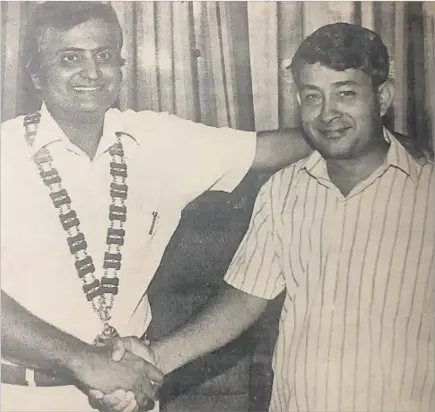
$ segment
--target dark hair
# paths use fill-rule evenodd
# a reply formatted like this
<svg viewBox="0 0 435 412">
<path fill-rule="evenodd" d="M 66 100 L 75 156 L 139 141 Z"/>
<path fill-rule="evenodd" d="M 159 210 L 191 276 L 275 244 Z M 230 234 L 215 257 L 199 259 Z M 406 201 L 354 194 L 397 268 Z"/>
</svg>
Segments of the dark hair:
<svg viewBox="0 0 435 412">
<path fill-rule="evenodd" d="M 24 38 L 23 56 L 25 60 L 25 65 L 31 73 L 35 73 L 39 70 L 41 45 L 45 32 L 51 28 L 59 30 L 68 30 L 80 24 L 93 19 L 100 19 L 114 26 L 114 29 L 119 32 L 120 40 L 120 47 L 122 46 L 123 38 L 122 30 L 115 12 L 111 5 L 107 3 L 97 2 L 92 1 L 88 2 L 78 1 L 52 1 L 40 3 L 32 14 L 26 26 Z"/>
<path fill-rule="evenodd" d="M 389 56 L 387 48 L 378 35 L 374 32 L 366 28 L 356 25 L 345 23 L 336 23 L 323 26 L 309 36 L 303 41 L 292 59 L 291 68 L 294 79 L 297 84 L 298 80 L 298 75 L 304 64 L 312 64 L 319 63 L 329 68 L 339 71 L 343 71 L 350 68 L 360 70 L 371 77 L 373 86 L 377 87 L 386 81 L 389 73 Z"/>
</svg>

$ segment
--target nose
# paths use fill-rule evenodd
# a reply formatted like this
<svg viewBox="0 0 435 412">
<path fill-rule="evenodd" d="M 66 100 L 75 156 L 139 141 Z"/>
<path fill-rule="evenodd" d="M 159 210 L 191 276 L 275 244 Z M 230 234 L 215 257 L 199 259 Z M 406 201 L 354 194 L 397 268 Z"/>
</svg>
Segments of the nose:
<svg viewBox="0 0 435 412">
<path fill-rule="evenodd" d="M 335 99 L 332 97 L 327 97 L 325 96 L 322 107 L 321 116 L 321 120 L 325 123 L 329 123 L 338 118 L 342 115 L 341 114 L 337 107 L 337 103 Z"/>
<path fill-rule="evenodd" d="M 83 78 L 90 80 L 97 80 L 101 74 L 100 69 L 98 65 L 93 57 L 91 57 L 87 59 L 80 73 Z"/>
</svg>

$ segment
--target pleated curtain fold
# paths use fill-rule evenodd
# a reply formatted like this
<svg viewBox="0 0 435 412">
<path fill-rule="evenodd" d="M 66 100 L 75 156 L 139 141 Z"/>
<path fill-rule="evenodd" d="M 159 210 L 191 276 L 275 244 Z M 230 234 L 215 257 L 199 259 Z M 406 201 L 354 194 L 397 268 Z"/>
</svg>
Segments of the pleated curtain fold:
<svg viewBox="0 0 435 412">
<path fill-rule="evenodd" d="M 410 135 L 427 147 L 432 147 L 435 134 L 435 41 L 434 4 L 421 2 L 246 2 L 239 1 L 150 2 L 114 1 L 113 4 L 124 30 L 124 83 L 118 105 L 124 109 L 167 111 L 188 119 L 216 126 L 224 126 L 252 130 L 268 130 L 298 125 L 298 108 L 295 96 L 295 87 L 289 68 L 292 56 L 303 38 L 324 24 L 341 21 L 359 24 L 374 30 L 381 35 L 391 54 L 391 76 L 397 85 L 394 106 L 387 120 L 396 131 Z M 2 121 L 29 110 L 35 100 L 29 80 L 23 70 L 21 51 L 25 23 L 36 2 L 6 2 L 1 2 L 2 22 L 1 89 Z"/>
</svg>

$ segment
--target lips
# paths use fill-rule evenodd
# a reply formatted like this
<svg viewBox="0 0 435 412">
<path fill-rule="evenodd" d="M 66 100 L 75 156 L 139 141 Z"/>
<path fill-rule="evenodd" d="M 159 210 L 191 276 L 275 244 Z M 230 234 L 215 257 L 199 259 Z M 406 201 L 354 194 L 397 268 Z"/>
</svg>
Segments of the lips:
<svg viewBox="0 0 435 412">
<path fill-rule="evenodd" d="M 91 94 L 97 92 L 102 89 L 103 86 L 101 85 L 97 85 L 93 86 L 76 86 L 72 87 L 73 90 L 80 93 Z"/>
<path fill-rule="evenodd" d="M 319 130 L 326 138 L 331 139 L 338 139 L 344 136 L 346 133 L 350 128 L 351 127 L 342 127 L 344 128 L 324 129 L 319 129 Z"/>
</svg>

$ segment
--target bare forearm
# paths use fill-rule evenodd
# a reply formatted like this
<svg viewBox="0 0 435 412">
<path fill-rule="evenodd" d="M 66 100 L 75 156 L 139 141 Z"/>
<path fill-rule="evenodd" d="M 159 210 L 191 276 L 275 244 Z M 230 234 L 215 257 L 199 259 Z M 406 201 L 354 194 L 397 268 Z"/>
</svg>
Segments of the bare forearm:
<svg viewBox="0 0 435 412">
<path fill-rule="evenodd" d="M 259 132 L 257 135 L 257 148 L 255 158 L 252 167 L 253 170 L 262 171 L 276 171 L 293 163 L 309 155 L 313 151 L 302 134 L 301 130 L 297 129 L 286 129 L 278 131 L 273 131 Z"/>
<path fill-rule="evenodd" d="M 158 366 L 165 375 L 193 360 L 225 345 L 237 337 L 253 323 L 263 312 L 267 305 L 267 300 L 246 294 L 231 287 L 227 286 L 219 296 L 211 301 L 207 307 L 203 310 L 187 324 L 170 336 L 152 345 L 152 349 L 158 358 Z"/>
<path fill-rule="evenodd" d="M 2 357 L 26 367 L 46 369 L 55 372 L 66 373 L 72 375 L 77 361 L 88 349 L 89 345 L 78 339 L 63 332 L 33 315 L 5 293 L 2 290 L 1 297 L 2 320 L 1 324 L 2 342 Z"/>
</svg>

